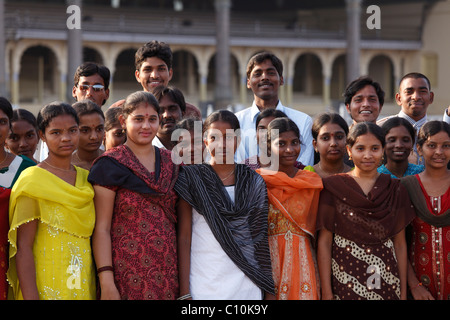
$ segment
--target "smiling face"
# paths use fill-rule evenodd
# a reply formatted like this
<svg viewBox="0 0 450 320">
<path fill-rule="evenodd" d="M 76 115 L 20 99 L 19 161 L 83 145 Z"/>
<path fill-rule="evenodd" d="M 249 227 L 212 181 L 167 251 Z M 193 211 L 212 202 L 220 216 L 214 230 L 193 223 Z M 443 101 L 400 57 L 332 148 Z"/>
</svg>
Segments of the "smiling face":
<svg viewBox="0 0 450 320">
<path fill-rule="evenodd" d="M 359 136 L 356 140 L 352 147 L 347 146 L 347 150 L 349 155 L 352 159 L 355 166 L 355 170 L 358 170 L 363 172 L 370 173 L 376 171 L 381 162 L 384 152 L 381 141 L 372 133 L 367 133 Z"/>
<path fill-rule="evenodd" d="M 418 151 L 420 155 L 424 157 L 425 165 L 428 169 L 429 167 L 437 169 L 441 168 L 446 167 L 450 159 L 450 138 L 446 131 L 441 131 L 436 134 L 430 137 L 424 142 L 422 146 L 418 146 Z"/>
<path fill-rule="evenodd" d="M 159 126 L 159 115 L 154 107 L 145 102 L 141 102 L 135 109 L 134 111 L 125 118 L 121 114 L 120 119 L 122 126 L 122 128 L 126 130 L 127 135 L 127 139 L 126 144 L 145 145 L 151 145 L 152 141 L 156 134 L 158 130 Z"/>
<path fill-rule="evenodd" d="M 149 57 L 145 59 L 140 68 L 140 69 L 135 71 L 135 76 L 136 80 L 140 83 L 144 91 L 151 92 L 155 88 L 161 85 L 167 86 L 172 77 L 173 70 L 168 68 L 166 63 L 162 59 L 155 57 Z"/>
<path fill-rule="evenodd" d="M 346 105 L 347 111 L 351 116 L 354 122 L 365 122 L 363 121 L 375 122 L 378 117 L 382 107 L 380 104 L 375 88 L 371 85 L 366 85 L 353 96 L 349 104 Z"/>
<path fill-rule="evenodd" d="M 271 141 L 270 149 L 271 153 L 271 157 L 278 157 L 278 162 L 279 168 L 278 170 L 286 173 L 291 171 L 294 166 L 299 155 L 301 150 L 300 141 L 299 137 L 295 133 L 294 131 L 290 130 L 285 132 L 280 133 L 278 137 Z"/>
<path fill-rule="evenodd" d="M 14 154 L 19 155 L 23 155 L 31 159 L 33 159 L 34 154 L 36 150 L 39 139 L 38 133 L 35 127 L 27 121 L 23 120 L 19 120 L 12 123 L 11 132 L 9 136 L 6 141 L 7 146 L 10 151 Z"/>
<path fill-rule="evenodd" d="M 408 157 L 412 150 L 414 142 L 408 130 L 402 125 L 395 127 L 391 128 L 385 137 L 386 144 L 385 149 L 386 156 L 388 161 L 399 162 L 408 162 Z"/>
<path fill-rule="evenodd" d="M 402 81 L 399 88 L 399 91 L 396 95 L 396 102 L 401 108 L 403 112 L 416 121 L 422 119 L 426 114 L 428 106 L 433 102 L 434 96 L 433 92 L 431 92 L 429 86 L 427 82 L 424 78 L 407 78 Z"/>
<path fill-rule="evenodd" d="M 258 100 L 274 101 L 278 101 L 278 91 L 280 86 L 284 84 L 283 77 L 279 75 L 275 67 L 268 58 L 261 63 L 255 65 L 250 74 L 247 80 L 247 88 L 251 89 L 254 95 L 256 102 L 258 106 Z"/>
</svg>

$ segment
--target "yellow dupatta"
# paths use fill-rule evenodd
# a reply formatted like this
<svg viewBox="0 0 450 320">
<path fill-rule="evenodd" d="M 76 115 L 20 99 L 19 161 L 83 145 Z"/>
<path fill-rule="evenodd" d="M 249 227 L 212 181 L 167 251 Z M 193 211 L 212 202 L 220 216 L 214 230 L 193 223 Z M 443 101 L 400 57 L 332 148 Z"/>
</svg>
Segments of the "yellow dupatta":
<svg viewBox="0 0 450 320">
<path fill-rule="evenodd" d="M 39 220 L 33 251 L 35 261 L 38 290 L 43 291 L 39 286 L 39 282 L 44 283 L 48 273 L 54 278 L 59 276 L 66 277 L 57 284 L 53 283 L 53 287 L 41 298 L 58 299 L 73 299 L 70 294 L 75 293 L 75 297 L 91 297 L 93 293 L 95 298 L 95 282 L 93 292 L 91 288 L 81 287 L 81 291 L 63 292 L 72 286 L 78 289 L 78 280 L 69 276 L 80 276 L 90 287 L 95 280 L 90 242 L 90 238 L 95 224 L 94 189 L 87 181 L 88 171 L 75 166 L 77 172 L 75 185 L 70 185 L 55 175 L 46 170 L 36 166 L 24 170 L 11 191 L 9 216 L 10 228 L 8 235 L 10 246 L 9 252 L 10 262 L 8 273 L 8 280 L 13 289 L 15 298 L 20 298 L 20 288 L 18 282 L 15 257 L 17 252 L 17 229 L 22 225 L 33 220 Z M 58 248 L 60 252 L 55 255 L 47 254 L 55 248 Z M 49 258 L 55 260 L 50 263 Z M 47 265 L 52 264 L 52 269 Z M 45 266 L 42 271 L 40 267 Z M 86 295 L 81 294 L 82 290 Z"/>
</svg>

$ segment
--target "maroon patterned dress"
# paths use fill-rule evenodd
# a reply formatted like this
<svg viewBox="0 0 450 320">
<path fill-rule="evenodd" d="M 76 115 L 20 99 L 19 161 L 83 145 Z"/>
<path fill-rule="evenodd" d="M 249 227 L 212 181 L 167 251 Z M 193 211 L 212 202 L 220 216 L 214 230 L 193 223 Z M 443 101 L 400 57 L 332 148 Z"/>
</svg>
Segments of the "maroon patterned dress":
<svg viewBox="0 0 450 320">
<path fill-rule="evenodd" d="M 109 150 L 96 160 L 90 172 L 89 179 L 90 183 L 104 186 L 116 192 L 111 228 L 112 253 L 115 282 L 122 299 L 133 300 L 170 300 L 178 298 L 178 277 L 176 243 L 176 224 L 175 206 L 177 199 L 173 187 L 178 175 L 178 166 L 174 165 L 169 151 L 155 148 L 155 172 L 150 173 L 139 161 L 135 155 L 127 146 L 123 145 Z"/>
<path fill-rule="evenodd" d="M 401 298 L 400 279 L 397 258 L 392 238 L 407 226 L 415 217 L 414 209 L 410 201 L 406 188 L 400 184 L 400 179 L 392 179 L 388 174 L 380 174 L 370 192 L 366 195 L 354 178 L 345 173 L 331 176 L 323 179 L 324 188 L 320 196 L 317 223 L 318 229 L 326 229 L 334 234 L 331 249 L 331 265 L 332 277 L 331 282 L 334 299 L 347 300 L 397 300 Z"/>
</svg>

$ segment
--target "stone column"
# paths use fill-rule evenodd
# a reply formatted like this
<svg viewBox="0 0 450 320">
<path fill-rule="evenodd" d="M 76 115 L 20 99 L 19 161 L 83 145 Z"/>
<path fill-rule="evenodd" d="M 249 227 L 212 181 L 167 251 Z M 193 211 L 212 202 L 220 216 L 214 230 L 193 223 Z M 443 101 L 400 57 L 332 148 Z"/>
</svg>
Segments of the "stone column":
<svg viewBox="0 0 450 320">
<path fill-rule="evenodd" d="M 61 72 L 60 77 L 60 93 L 59 98 L 61 101 L 65 101 L 66 100 L 67 84 L 67 75 L 65 72 Z M 72 99 L 68 101 L 73 101 Z M 72 88 L 72 86 L 69 87 Z"/>
<path fill-rule="evenodd" d="M 12 82 L 11 87 L 11 101 L 10 101 L 13 106 L 18 106 L 19 104 L 19 72 L 15 69 L 17 68 L 13 68 Z"/>
<path fill-rule="evenodd" d="M 215 93 L 214 97 L 215 103 L 215 109 L 222 109 L 227 107 L 232 101 L 231 78 L 230 69 L 231 65 L 230 48 L 229 40 L 230 36 L 230 14 L 231 0 L 215 0 L 216 22 L 216 46 L 215 69 Z"/>
<path fill-rule="evenodd" d="M 285 78 L 284 79 L 284 91 L 282 86 L 281 88 L 280 86 L 280 92 L 279 90 L 280 97 L 280 101 L 285 101 L 285 105 L 288 106 L 292 107 L 299 106 L 297 105 L 299 104 L 294 102 L 294 98 L 293 81 L 294 83 L 293 74 L 292 72 L 292 76 L 290 75 Z"/>
<path fill-rule="evenodd" d="M 332 77 L 324 73 L 323 80 L 323 90 L 322 97 L 325 111 L 331 108 L 330 88 L 331 78 Z"/>
<path fill-rule="evenodd" d="M 38 101 L 39 105 L 42 105 L 44 100 L 44 57 L 43 55 L 38 57 L 38 84 L 37 82 L 38 90 Z"/>
<path fill-rule="evenodd" d="M 248 105 L 247 104 L 247 77 L 245 71 L 244 73 L 240 75 L 240 103 L 244 106 Z"/>
<path fill-rule="evenodd" d="M 360 27 L 361 5 L 362 0 L 346 0 L 347 22 L 347 43 L 346 66 L 347 70 L 346 79 L 347 84 L 355 79 L 360 76 L 360 72 L 359 68 L 360 64 L 360 41 L 361 35 Z"/>
<path fill-rule="evenodd" d="M 207 73 L 203 73 L 203 72 L 199 74 L 199 100 L 202 102 L 206 102 L 208 98 L 207 97 Z"/>
</svg>

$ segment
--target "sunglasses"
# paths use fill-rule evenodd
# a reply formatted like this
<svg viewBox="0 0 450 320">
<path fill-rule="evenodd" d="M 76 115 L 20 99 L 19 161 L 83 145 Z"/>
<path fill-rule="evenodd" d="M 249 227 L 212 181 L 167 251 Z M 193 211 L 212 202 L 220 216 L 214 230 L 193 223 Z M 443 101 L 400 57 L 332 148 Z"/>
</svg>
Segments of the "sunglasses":
<svg viewBox="0 0 450 320">
<path fill-rule="evenodd" d="M 86 91 L 91 87 L 93 88 L 94 92 L 102 92 L 100 91 L 104 90 L 104 86 L 100 84 L 89 85 L 85 84 L 79 84 L 78 87 L 81 91 L 85 92 Z"/>
</svg>

